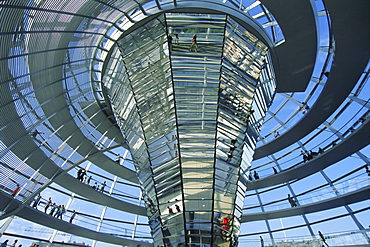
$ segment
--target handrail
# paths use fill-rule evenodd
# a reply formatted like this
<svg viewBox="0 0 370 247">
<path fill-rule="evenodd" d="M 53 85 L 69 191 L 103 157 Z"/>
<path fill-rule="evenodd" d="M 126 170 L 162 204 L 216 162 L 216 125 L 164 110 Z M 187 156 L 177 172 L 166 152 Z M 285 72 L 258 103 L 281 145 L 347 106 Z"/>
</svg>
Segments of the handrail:
<svg viewBox="0 0 370 247">
<path fill-rule="evenodd" d="M 365 235 L 370 233 L 370 229 L 366 229 L 364 230 L 358 230 L 338 232 L 327 233 L 323 232 L 324 238 L 329 246 L 368 246 Z M 313 236 L 308 235 L 304 236 L 284 237 L 275 238 L 273 243 L 270 238 L 264 238 L 264 242 L 265 246 L 272 245 L 276 247 L 288 247 L 303 246 L 308 247 L 325 246 L 319 234 Z M 261 246 L 260 239 L 257 235 L 254 237 L 243 237 L 239 238 L 239 244 L 252 247 L 257 247 Z"/>
<path fill-rule="evenodd" d="M 370 110 L 369 110 L 360 116 L 358 116 L 363 110 L 365 106 L 362 106 L 356 113 L 352 118 L 348 119 L 347 123 L 351 123 L 353 119 L 358 118 L 358 120 L 350 126 L 346 127 L 346 124 L 336 131 L 339 132 L 345 128 L 347 128 L 345 132 L 342 133 L 343 137 L 347 137 L 353 133 L 356 129 L 362 126 L 358 126 L 361 122 L 362 124 L 369 118 Z M 340 141 L 343 141 L 334 133 L 320 142 L 313 148 L 318 148 L 321 144 L 328 143 L 322 148 L 324 152 L 329 150 Z M 268 177 L 272 175 L 276 175 L 272 172 L 272 167 L 277 166 L 275 165 L 271 166 L 271 167 L 267 167 L 263 169 L 257 170 L 260 166 L 261 167 L 265 166 L 269 164 L 275 164 L 271 161 L 263 165 L 258 166 L 250 171 L 254 172 L 256 169 L 259 174 L 260 179 Z M 281 167 L 285 164 L 291 164 L 303 154 L 299 154 L 298 156 L 295 156 L 290 159 L 279 164 Z M 279 171 L 280 172 L 305 164 L 305 161 L 301 160 L 303 161 L 298 162 L 293 165 L 288 167 L 283 170 Z M 267 175 L 261 172 L 269 170 L 271 172 L 267 172 Z M 275 159 L 277 160 L 286 156 L 285 155 L 282 156 Z M 369 100 L 366 102 L 370 102 L 370 98 Z M 318 156 L 312 157 L 314 158 Z"/>
<path fill-rule="evenodd" d="M 315 187 L 317 188 L 299 194 L 294 198 L 299 206 L 311 203 L 315 201 L 315 197 L 319 197 L 321 198 L 316 200 L 323 200 L 336 197 L 338 194 L 343 195 L 349 193 L 366 186 L 370 185 L 370 178 L 367 174 L 363 173 L 347 179 L 338 183 L 332 183 L 336 190 L 335 192 L 330 185 L 326 184 L 323 186 Z M 250 209 L 251 210 L 263 207 L 264 211 L 273 211 L 279 209 L 290 208 L 291 206 L 286 198 L 285 198 L 259 205 L 260 204 L 245 204 L 243 210 L 248 210 L 248 213 L 251 213 Z M 350 182 L 355 179 L 358 181 L 356 183 Z M 322 188 L 319 190 L 314 190 L 318 188 Z M 245 200 L 248 201 L 248 195 Z"/>
</svg>

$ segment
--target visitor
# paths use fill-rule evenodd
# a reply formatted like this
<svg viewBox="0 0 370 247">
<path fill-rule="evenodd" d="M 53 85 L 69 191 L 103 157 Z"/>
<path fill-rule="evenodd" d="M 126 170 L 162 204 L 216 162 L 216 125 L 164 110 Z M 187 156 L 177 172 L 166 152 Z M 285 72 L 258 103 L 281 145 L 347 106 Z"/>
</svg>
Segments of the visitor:
<svg viewBox="0 0 370 247">
<path fill-rule="evenodd" d="M 59 215 L 59 213 L 62 209 L 62 205 L 58 205 L 60 206 L 57 206 L 56 211 L 54 215 L 54 217 L 58 217 Z"/>
<path fill-rule="evenodd" d="M 322 233 L 320 232 L 322 231 L 318 231 L 320 237 L 324 244 L 329 247 L 329 246 L 326 242 L 326 240 Z"/>
<path fill-rule="evenodd" d="M 69 223 L 73 223 L 72 222 L 76 215 L 76 211 L 74 210 L 73 209 L 72 214 L 70 218 Z"/>
<path fill-rule="evenodd" d="M 45 134 L 42 132 L 37 131 L 39 130 L 35 130 L 31 133 L 31 137 L 36 138 L 37 135 L 40 134 Z"/>
<path fill-rule="evenodd" d="M 9 240 L 6 240 L 2 243 L 1 243 L 0 247 L 7 247 Z"/>
<path fill-rule="evenodd" d="M 16 247 L 16 245 L 18 241 L 17 239 L 15 240 L 14 241 L 10 246 L 11 247 Z"/>
<path fill-rule="evenodd" d="M 13 191 L 12 194 L 13 197 L 17 194 L 20 189 L 20 185 L 18 183 L 16 187 Z"/>
<path fill-rule="evenodd" d="M 223 218 L 222 223 L 222 229 L 227 230 L 229 228 L 230 216 L 231 215 L 227 215 L 227 216 Z"/>
<path fill-rule="evenodd" d="M 101 184 L 100 188 L 100 192 L 104 193 L 104 189 L 106 185 L 106 181 L 103 181 L 105 182 Z"/>
<path fill-rule="evenodd" d="M 81 168 L 77 171 L 77 179 L 80 181 L 84 180 L 82 178 L 83 170 L 85 169 Z"/>
<path fill-rule="evenodd" d="M 313 152 L 311 149 L 310 152 L 311 159 L 317 156 L 319 154 L 317 152 Z"/>
<path fill-rule="evenodd" d="M 264 241 L 261 235 L 260 238 L 261 247 L 264 247 Z"/>
<path fill-rule="evenodd" d="M 122 156 L 119 154 L 118 154 L 115 161 L 116 163 L 120 164 L 120 161 Z"/>
<path fill-rule="evenodd" d="M 171 47 L 173 39 L 170 33 L 169 35 L 168 33 L 167 38 L 170 45 Z"/>
<path fill-rule="evenodd" d="M 302 114 L 305 114 L 309 109 L 310 111 L 310 107 L 304 102 L 302 102 L 301 110 Z"/>
<path fill-rule="evenodd" d="M 370 176 L 370 171 L 369 166 L 365 166 L 365 169 L 368 176 Z"/>
<path fill-rule="evenodd" d="M 92 178 L 92 176 L 89 176 L 89 177 L 86 182 L 86 183 L 88 186 Z"/>
<path fill-rule="evenodd" d="M 192 51 L 193 49 L 194 46 L 195 48 L 195 52 L 199 53 L 198 52 L 198 48 L 199 48 L 197 44 L 197 36 L 195 33 L 192 37 L 192 43 L 190 47 L 190 50 L 188 51 Z"/>
<path fill-rule="evenodd" d="M 58 207 L 56 204 L 57 203 L 53 203 L 51 206 L 51 209 L 49 215 L 54 216 L 54 213 Z"/>
<path fill-rule="evenodd" d="M 306 154 L 305 152 L 301 151 L 301 155 L 303 156 L 303 161 L 304 163 L 309 160 L 309 158 Z"/>
<path fill-rule="evenodd" d="M 41 198 L 40 192 L 36 197 L 35 199 L 34 197 L 34 202 L 32 206 L 32 207 L 37 209 L 37 207 L 40 203 L 42 196 Z"/>
<path fill-rule="evenodd" d="M 58 212 L 57 218 L 61 217 L 59 218 L 62 220 L 63 213 L 64 215 L 66 211 L 64 205 L 61 205 Z"/>
<path fill-rule="evenodd" d="M 256 180 L 259 179 L 259 176 L 257 172 L 255 171 L 254 170 L 254 175 L 253 175 Z"/>
<path fill-rule="evenodd" d="M 86 170 L 84 169 L 83 168 L 80 176 L 80 180 L 79 178 L 80 182 L 83 182 L 86 175 Z"/>
<path fill-rule="evenodd" d="M 222 219 L 222 225 L 221 229 L 222 227 L 221 234 L 222 236 L 221 237 L 222 239 L 227 241 L 230 240 L 226 237 L 230 236 L 230 234 L 227 230 L 229 229 L 230 225 L 229 226 L 230 222 L 230 215 L 228 215 Z"/>
<path fill-rule="evenodd" d="M 276 168 L 274 167 L 272 167 L 274 174 L 277 174 L 278 172 Z"/>
<path fill-rule="evenodd" d="M 232 160 L 233 154 L 232 154 L 228 152 L 227 154 L 227 158 L 226 162 L 228 162 Z"/>
<path fill-rule="evenodd" d="M 292 208 L 293 207 L 297 207 L 297 205 L 293 197 L 290 196 L 290 194 L 288 194 L 288 200 Z"/>
<path fill-rule="evenodd" d="M 52 205 L 52 201 L 50 196 L 49 198 L 44 209 L 44 212 L 47 213 L 47 209 Z"/>
</svg>

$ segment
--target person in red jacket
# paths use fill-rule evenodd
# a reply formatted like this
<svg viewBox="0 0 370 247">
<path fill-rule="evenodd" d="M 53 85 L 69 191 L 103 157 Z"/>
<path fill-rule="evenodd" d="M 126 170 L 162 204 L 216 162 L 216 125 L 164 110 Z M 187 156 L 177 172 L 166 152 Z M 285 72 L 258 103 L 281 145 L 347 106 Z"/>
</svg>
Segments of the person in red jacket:
<svg viewBox="0 0 370 247">
<path fill-rule="evenodd" d="M 223 218 L 222 223 L 222 228 L 226 230 L 229 228 L 230 217 L 228 214 L 227 216 Z"/>
<path fill-rule="evenodd" d="M 12 194 L 13 197 L 17 194 L 20 189 L 20 185 L 18 183 L 17 186 L 13 191 Z"/>
</svg>

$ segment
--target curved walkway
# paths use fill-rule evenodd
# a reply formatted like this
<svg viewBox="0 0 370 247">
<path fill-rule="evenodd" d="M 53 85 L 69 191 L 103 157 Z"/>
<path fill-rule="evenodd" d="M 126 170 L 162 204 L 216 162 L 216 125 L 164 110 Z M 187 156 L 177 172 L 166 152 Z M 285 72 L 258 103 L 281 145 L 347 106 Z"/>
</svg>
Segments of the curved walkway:
<svg viewBox="0 0 370 247">
<path fill-rule="evenodd" d="M 16 111 L 15 107 L 9 106 L 2 112 L 8 116 L 2 119 L 1 123 L 4 129 L 1 131 L 12 133 L 12 135 L 6 135 L 2 136 L 2 142 L 5 146 L 10 147 L 11 151 L 21 160 L 27 160 L 27 164 L 31 167 L 36 170 L 40 168 L 41 164 L 45 163 L 39 172 L 43 175 L 50 178 L 52 175 L 43 174 L 43 167 L 51 165 L 52 166 L 56 166 L 35 143 L 24 126 Z M 91 162 L 102 169 L 112 174 L 118 175 L 120 177 L 136 184 L 137 180 L 136 173 L 128 168 L 119 165 L 96 148 L 85 136 L 78 138 L 80 141 L 75 141 L 74 137 L 68 138 L 68 134 L 74 136 L 79 134 L 76 132 L 71 133 L 70 130 L 74 128 L 78 129 L 78 132 L 82 135 L 80 129 L 71 121 L 67 122 L 74 126 L 69 126 L 59 129 L 58 134 L 63 140 L 67 140 L 67 144 L 82 152 L 78 153 L 83 157 L 86 157 Z M 89 150 L 77 148 L 84 145 L 89 146 Z M 71 119 L 70 115 L 59 114 L 67 119 Z M 3 94 L 10 93 L 10 92 L 4 90 Z M 47 147 L 48 143 L 46 142 L 45 146 Z M 58 128 L 61 126 L 55 126 Z"/>
<path fill-rule="evenodd" d="M 22 203 L 18 200 L 14 199 L 11 195 L 7 194 L 2 190 L 0 190 L 0 220 L 1 220 L 11 215 L 10 213 L 14 212 L 22 207 Z"/>
<path fill-rule="evenodd" d="M 368 0 L 359 0 L 354 4 L 348 1 L 341 2 L 341 4 L 336 3 L 336 0 L 327 0 L 326 3 L 332 21 L 333 33 L 335 41 L 335 52 L 332 66 L 329 77 L 321 94 L 316 102 L 300 121 L 286 132 L 282 134 L 277 138 L 259 147 L 255 150 L 254 159 L 258 159 L 274 153 L 298 141 L 311 132 L 321 124 L 339 107 L 349 94 L 356 83 L 362 74 L 369 60 L 370 49 L 369 45 L 370 35 L 370 30 L 366 27 L 366 23 L 370 23 L 368 11 L 369 9 Z M 274 0 L 268 1 L 263 1 L 272 13 L 275 13 L 273 6 L 281 10 L 281 5 L 270 5 L 267 3 Z M 278 23 L 286 23 L 283 20 L 277 19 Z M 342 18 L 345 12 L 346 18 Z M 290 50 L 286 55 L 290 56 Z M 284 33 L 284 26 L 281 27 Z M 294 20 L 288 20 L 294 22 Z"/>
<path fill-rule="evenodd" d="M 136 173 L 128 168 L 119 166 L 100 151 L 96 147 L 82 132 L 80 128 L 72 118 L 69 107 L 67 106 L 62 83 L 61 72 L 64 56 L 63 47 L 59 50 L 54 49 L 56 44 L 51 44 L 52 51 L 38 53 L 38 50 L 29 50 L 29 60 L 36 60 L 30 64 L 30 71 L 36 71 L 30 74 L 32 86 L 36 91 L 34 93 L 45 114 L 44 118 L 48 120 L 54 130 L 58 130 L 57 136 L 81 155 L 102 169 L 113 174 L 118 174 L 122 178 L 132 182 L 137 183 Z M 30 133 L 25 129 L 14 104 L 11 91 L 8 87 L 4 87 L 2 93 L 4 104 L 0 108 L 0 113 L 8 117 L 0 119 L 1 126 L 4 133 L 12 133 L 12 135 L 7 135 L 2 137 L 2 142 L 8 147 L 21 159 L 26 158 L 27 154 L 34 152 L 28 159 L 27 163 L 35 162 L 40 164 L 40 160 L 37 155 L 43 151 L 33 151 L 39 148 L 29 142 L 29 138 L 23 137 Z M 93 123 L 97 124 L 96 128 L 101 131 L 104 135 L 117 141 L 121 141 L 122 146 L 125 146 L 121 132 L 106 117 L 101 111 L 98 105 L 95 103 L 83 109 L 89 118 Z M 1 76 L 4 82 L 15 80 L 12 76 L 8 68 L 4 66 L 7 63 L 1 62 L 1 67 L 4 71 Z M 13 42 L 4 42 L 3 48 L 1 54 L 5 58 L 12 48 Z M 17 17 L 21 20 L 24 14 L 22 10 Z M 37 39 L 38 35 L 44 34 L 34 34 L 32 39 Z M 41 37 L 39 40 L 29 42 L 40 43 L 42 39 Z M 61 36 L 65 38 L 61 44 L 66 42 L 68 37 Z M 52 60 L 58 56 L 59 61 Z M 48 50 L 47 43 L 44 50 Z M 35 47 L 39 47 L 39 45 L 29 47 Z M 46 85 L 47 81 L 51 85 Z M 21 138 L 21 142 L 16 142 Z"/>
<path fill-rule="evenodd" d="M 248 222 L 262 220 L 281 218 L 298 215 L 308 214 L 325 210 L 338 207 L 347 205 L 369 199 L 370 191 L 370 185 L 363 188 L 349 193 L 348 193 L 325 200 L 314 203 L 307 204 L 292 208 L 279 210 L 270 211 L 266 212 L 249 214 L 243 214 L 241 222 Z"/>
<path fill-rule="evenodd" d="M 275 185 L 294 180 L 303 178 L 324 169 L 329 166 L 347 157 L 361 149 L 366 146 L 370 144 L 370 121 L 369 119 L 364 123 L 350 135 L 343 140 L 335 146 L 322 154 L 303 164 L 283 171 L 273 175 L 253 181 L 249 181 L 247 185 L 247 190 L 252 190 L 269 187 Z"/>
<path fill-rule="evenodd" d="M 140 244 L 143 246 L 154 246 L 146 242 L 129 240 L 129 239 L 118 238 L 108 234 L 96 232 L 67 222 L 56 218 L 42 212 L 43 211 L 38 210 L 26 205 L 22 205 L 20 201 L 13 199 L 10 195 L 6 194 L 2 191 L 0 191 L 0 211 L 4 210 L 6 206 L 6 211 L 16 215 L 20 217 L 50 228 L 91 239 L 96 239 L 94 240 L 100 241 L 127 246 L 131 246 L 136 247 Z M 8 213 L 0 216 L 0 220 L 6 218 L 8 215 Z"/>
<path fill-rule="evenodd" d="M 129 203 L 119 200 L 97 191 L 92 188 L 91 187 L 80 182 L 75 178 L 70 175 L 64 170 L 58 166 L 56 166 L 54 162 L 50 161 L 40 149 L 36 149 L 32 156 L 34 158 L 29 158 L 27 162 L 30 166 L 44 176 L 52 180 L 59 185 L 79 195 L 97 203 L 97 204 L 109 206 L 116 209 L 135 214 L 142 215 L 146 216 L 146 209 L 142 207 Z M 17 149 L 11 149 L 18 157 L 23 158 L 27 155 L 27 152 L 23 149 L 16 145 Z M 22 147 L 26 146 L 31 148 L 36 145 L 31 138 L 24 138 Z M 121 173 L 123 167 L 118 165 L 113 161 L 107 158 L 108 161 L 114 163 L 112 167 L 114 167 L 117 171 L 117 173 Z M 40 167 L 39 166 L 40 161 L 43 161 L 44 165 Z M 98 162 L 99 157 L 94 156 Z M 36 159 L 33 163 L 32 159 Z M 105 164 L 102 160 L 101 164 Z"/>
<path fill-rule="evenodd" d="M 269 11 L 274 16 L 283 32 L 285 42 L 274 48 L 276 55 L 274 63 L 274 69 L 276 74 L 277 84 L 276 92 L 304 92 L 310 80 L 314 68 L 317 51 L 317 30 L 315 17 L 316 13 L 313 12 L 312 4 L 308 1 L 284 0 L 283 7 L 281 1 L 271 0 L 261 0 L 261 3 L 266 6 Z"/>
<path fill-rule="evenodd" d="M 116 237 L 113 235 L 98 232 L 81 227 L 56 218 L 44 213 L 29 206 L 26 206 L 16 213 L 16 215 L 22 218 L 41 225 L 57 230 L 86 238 L 113 244 L 116 244 L 122 246 L 126 246 L 135 247 L 139 246 L 146 247 L 153 247 L 153 244 L 147 242 L 141 241 L 130 240 L 130 239 Z"/>
<path fill-rule="evenodd" d="M 148 216 L 145 208 L 140 206 L 125 202 L 112 197 L 107 194 L 99 192 L 91 187 L 87 185 L 82 183 L 73 177 L 65 173 L 61 176 L 59 176 L 53 180 L 55 182 L 59 185 L 71 191 L 100 205 L 106 206 L 122 211 L 144 216 Z"/>
<path fill-rule="evenodd" d="M 108 195 L 104 193 L 99 192 L 95 190 L 91 187 L 80 182 L 76 179 L 68 175 L 66 176 L 62 176 L 58 178 L 55 182 L 61 186 L 79 195 L 84 198 L 86 198 L 100 205 L 106 206 L 122 211 L 135 214 L 136 215 L 147 216 L 146 209 L 143 207 L 122 201 Z M 22 206 L 18 200 L 5 199 L 4 194 L 0 194 L 0 211 L 4 210 L 8 203 L 12 202 L 11 207 L 7 211 L 8 214 L 17 208 L 12 206 L 14 205 Z M 19 203 L 15 203 L 16 200 Z"/>
</svg>

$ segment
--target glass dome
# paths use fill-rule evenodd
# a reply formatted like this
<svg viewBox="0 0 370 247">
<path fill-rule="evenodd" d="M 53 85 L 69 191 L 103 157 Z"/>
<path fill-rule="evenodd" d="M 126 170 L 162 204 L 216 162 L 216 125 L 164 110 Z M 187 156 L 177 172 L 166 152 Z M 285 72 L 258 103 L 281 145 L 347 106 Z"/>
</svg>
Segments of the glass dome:
<svg viewBox="0 0 370 247">
<path fill-rule="evenodd" d="M 369 245 L 369 135 L 369 32 L 365 25 L 369 22 L 367 0 L 341 4 L 334 1 L 287 2 L 284 6 L 270 0 L 230 1 L 177 1 L 125 1 L 71 0 L 61 1 L 0 0 L 1 44 L 1 77 L 0 222 L 0 242 L 23 244 L 90 246 L 272 246 Z M 130 122 L 128 116 L 130 108 L 136 110 L 140 121 Z M 177 195 L 160 199 L 169 189 L 181 188 Z M 143 161 L 140 145 L 144 145 L 148 158 Z M 194 125 L 214 132 L 195 132 Z M 159 136 L 168 138 L 165 145 L 159 145 Z M 165 94 L 158 94 L 158 90 L 166 85 Z M 190 204 L 195 194 L 198 200 L 196 205 Z M 156 161 L 160 164 L 167 162 L 164 167 L 155 168 Z M 228 215 L 232 216 L 230 222 L 222 221 Z M 145 136 L 143 144 L 136 136 Z M 179 240 L 173 238 L 175 227 Z M 233 106 L 237 100 L 245 105 Z M 198 38 L 194 46 L 194 32 Z M 152 211 L 151 199 L 156 209 Z"/>
</svg>

